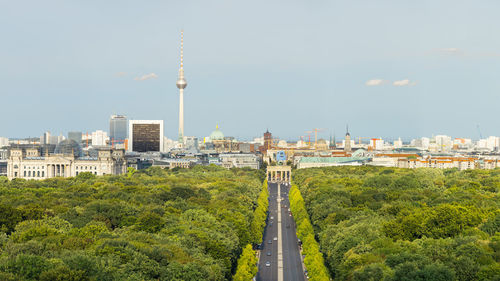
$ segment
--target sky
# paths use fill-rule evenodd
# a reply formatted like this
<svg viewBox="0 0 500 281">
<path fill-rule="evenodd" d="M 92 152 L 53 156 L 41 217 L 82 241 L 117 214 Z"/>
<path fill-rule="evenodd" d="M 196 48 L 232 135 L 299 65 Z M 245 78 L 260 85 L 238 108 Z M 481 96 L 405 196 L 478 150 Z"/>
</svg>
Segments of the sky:
<svg viewBox="0 0 500 281">
<path fill-rule="evenodd" d="M 11 137 L 41 136 L 45 130 L 58 135 L 73 131 L 109 130 L 109 119 L 111 114 L 125 114 L 130 119 L 165 120 L 165 135 L 175 139 L 178 131 L 178 90 L 175 85 L 180 61 L 180 31 L 184 29 L 184 61 L 187 86 L 184 93 L 185 135 L 208 136 L 218 124 L 225 135 L 243 139 L 258 137 L 268 128 L 276 137 L 296 140 L 314 128 L 324 129 L 317 136 L 328 139 L 332 133 L 342 139 L 347 123 L 353 137 L 411 138 L 443 134 L 478 139 L 480 131 L 483 136 L 499 135 L 498 116 L 500 101 L 500 35 L 499 1 L 421 0 L 386 0 L 248 1 L 188 0 L 178 1 L 76 0 L 14 1 L 0 0 L 0 136 Z"/>
</svg>

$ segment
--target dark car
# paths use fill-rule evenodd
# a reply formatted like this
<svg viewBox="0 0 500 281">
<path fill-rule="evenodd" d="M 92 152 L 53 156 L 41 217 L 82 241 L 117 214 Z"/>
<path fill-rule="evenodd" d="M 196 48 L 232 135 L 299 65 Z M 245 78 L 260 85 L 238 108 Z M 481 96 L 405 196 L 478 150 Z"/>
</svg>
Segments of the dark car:
<svg viewBox="0 0 500 281">
<path fill-rule="evenodd" d="M 268 244 L 272 244 L 272 240 L 268 240 Z"/>
</svg>

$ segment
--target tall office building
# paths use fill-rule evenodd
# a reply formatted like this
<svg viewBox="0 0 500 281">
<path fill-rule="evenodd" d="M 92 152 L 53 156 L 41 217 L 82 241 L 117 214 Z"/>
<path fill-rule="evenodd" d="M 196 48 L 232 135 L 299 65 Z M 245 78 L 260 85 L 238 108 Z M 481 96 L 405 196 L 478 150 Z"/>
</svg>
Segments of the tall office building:
<svg viewBox="0 0 500 281">
<path fill-rule="evenodd" d="M 57 144 L 65 139 L 64 136 L 60 135 L 61 136 L 54 136 L 48 131 L 47 130 L 40 138 L 40 143 L 45 145 L 50 144 L 56 145 Z"/>
<path fill-rule="evenodd" d="M 128 136 L 127 131 L 127 117 L 123 115 L 112 115 L 110 119 L 110 128 L 109 135 L 111 143 L 112 141 L 112 145 L 115 143 L 123 143 L 127 137 Z"/>
<path fill-rule="evenodd" d="M 163 120 L 129 120 L 129 135 L 128 148 L 130 151 L 141 152 L 157 151 L 158 152 L 162 151 L 163 147 L 164 137 L 164 133 Z"/>
<path fill-rule="evenodd" d="M 179 90 L 180 97 L 179 104 L 179 134 L 178 138 L 180 144 L 184 142 L 184 119 L 183 92 L 185 87 L 186 89 L 187 83 L 187 82 L 184 77 L 183 62 L 183 31 L 181 31 L 181 47 L 180 52 L 181 50 L 180 63 L 179 76 L 176 85 Z"/>
<path fill-rule="evenodd" d="M 185 149 L 191 151 L 198 152 L 199 145 L 198 143 L 198 139 L 197 137 L 189 136 L 187 137 L 185 137 Z"/>
</svg>

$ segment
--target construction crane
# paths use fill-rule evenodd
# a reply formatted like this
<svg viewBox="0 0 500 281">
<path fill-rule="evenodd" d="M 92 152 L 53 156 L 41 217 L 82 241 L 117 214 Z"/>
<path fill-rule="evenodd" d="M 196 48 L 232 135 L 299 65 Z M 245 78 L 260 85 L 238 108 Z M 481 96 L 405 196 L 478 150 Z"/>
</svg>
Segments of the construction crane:
<svg viewBox="0 0 500 281">
<path fill-rule="evenodd" d="M 308 138 L 308 146 L 312 145 L 311 144 L 311 134 L 314 132 L 310 131 L 306 131 L 305 133 L 307 134 Z"/>
<path fill-rule="evenodd" d="M 314 133 L 315 137 L 315 140 L 314 145 L 316 148 L 317 144 L 317 133 L 325 130 L 321 128 L 314 128 L 310 131 L 305 132 L 309 134 Z M 310 144 L 310 134 L 309 136 L 309 146 Z"/>
<path fill-rule="evenodd" d="M 371 139 L 371 137 L 358 137 L 358 144 L 361 145 L 362 144 L 362 140 L 365 139 Z"/>
</svg>

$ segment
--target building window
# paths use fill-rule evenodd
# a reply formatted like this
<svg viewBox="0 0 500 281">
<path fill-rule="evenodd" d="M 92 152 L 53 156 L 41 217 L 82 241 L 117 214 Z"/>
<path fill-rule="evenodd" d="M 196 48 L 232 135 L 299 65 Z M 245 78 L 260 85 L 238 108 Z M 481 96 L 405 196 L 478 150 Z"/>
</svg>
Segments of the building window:
<svg viewBox="0 0 500 281">
<path fill-rule="evenodd" d="M 24 173 L 24 177 L 26 177 L 27 172 L 25 170 Z"/>
<path fill-rule="evenodd" d="M 79 173 L 79 172 L 77 170 L 76 175 L 77 177 Z"/>
<path fill-rule="evenodd" d="M 44 175 L 44 171 L 42 171 L 42 177 L 46 177 Z"/>
<path fill-rule="evenodd" d="M 31 171 L 28 171 L 28 177 L 31 177 Z"/>
<path fill-rule="evenodd" d="M 37 177 L 40 177 L 40 171 L 37 171 Z"/>
<path fill-rule="evenodd" d="M 14 175 L 16 178 L 18 176 L 18 172 L 15 172 Z"/>
</svg>

